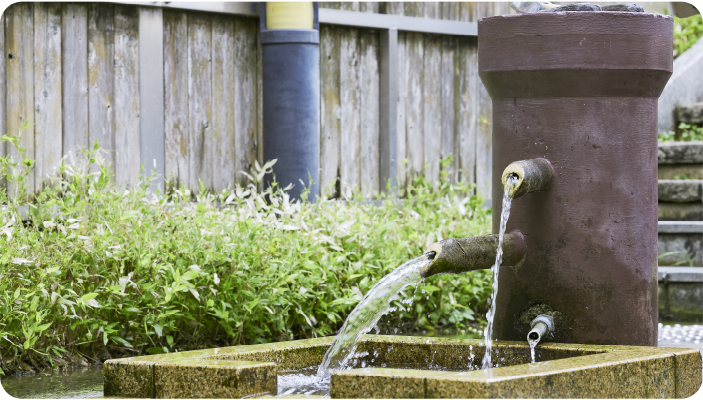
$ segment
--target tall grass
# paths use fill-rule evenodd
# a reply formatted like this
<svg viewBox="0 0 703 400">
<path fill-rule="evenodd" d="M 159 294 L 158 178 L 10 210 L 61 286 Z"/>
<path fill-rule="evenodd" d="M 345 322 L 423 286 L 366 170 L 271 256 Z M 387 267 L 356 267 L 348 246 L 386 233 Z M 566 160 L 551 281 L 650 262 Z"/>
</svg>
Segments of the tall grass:
<svg viewBox="0 0 703 400">
<path fill-rule="evenodd" d="M 489 233 L 490 216 L 467 184 L 449 184 L 445 172 L 437 189 L 419 177 L 408 187 L 409 198 L 399 205 L 388 199 L 379 208 L 353 199 L 313 203 L 291 201 L 283 188 L 260 190 L 260 180 L 272 165 L 257 166 L 249 175 L 250 184 L 215 193 L 177 188 L 167 195 L 149 195 L 149 179 L 128 190 L 119 190 L 97 147 L 75 158 L 64 159 L 54 177 L 47 179 L 42 189 L 30 197 L 24 185 L 32 160 L 13 161 L 9 155 L 0 161 L 0 180 L 4 174 L 18 192 L 10 197 L 0 189 L 0 203 L 9 204 L 0 216 L 0 373 L 70 364 L 79 357 L 94 361 L 115 357 L 188 350 L 197 348 L 280 341 L 334 334 L 361 297 L 379 279 L 438 239 Z M 432 277 L 417 294 L 412 308 L 385 318 L 383 326 L 422 329 L 467 325 L 485 311 L 491 278 L 487 272 L 480 271 L 457 276 Z M 22 206 L 29 201 L 27 219 L 22 221 Z M 17 140 L 3 137 L 13 146 Z"/>
</svg>

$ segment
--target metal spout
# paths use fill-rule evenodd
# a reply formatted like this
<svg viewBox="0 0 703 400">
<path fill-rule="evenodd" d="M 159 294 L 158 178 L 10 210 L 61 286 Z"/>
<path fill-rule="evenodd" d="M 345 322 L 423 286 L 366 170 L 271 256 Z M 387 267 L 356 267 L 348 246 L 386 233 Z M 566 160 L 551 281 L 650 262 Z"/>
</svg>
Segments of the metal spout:
<svg viewBox="0 0 703 400">
<path fill-rule="evenodd" d="M 528 333 L 527 338 L 528 343 L 533 347 L 546 335 L 551 334 L 554 330 L 554 321 L 552 317 L 548 315 L 544 314 L 540 314 L 530 323 L 531 331 Z"/>
<path fill-rule="evenodd" d="M 433 260 L 421 271 L 422 277 L 427 277 L 440 274 L 461 273 L 481 269 L 487 269 L 492 267 L 495 261 L 499 240 L 498 235 L 492 234 L 478 237 L 470 237 L 455 239 L 448 239 L 432 244 L 424 253 L 434 253 Z M 517 230 L 504 235 L 503 250 L 503 260 L 502 265 L 513 266 L 519 266 L 524 260 L 527 253 L 524 235 Z"/>
<path fill-rule="evenodd" d="M 543 191 L 549 188 L 554 174 L 554 170 L 551 164 L 547 159 L 540 158 L 524 160 L 514 162 L 508 165 L 505 169 L 502 175 L 502 183 L 504 188 L 507 178 L 512 175 L 518 177 L 518 183 L 513 186 L 508 193 L 511 198 L 517 198 L 527 193 Z"/>
</svg>

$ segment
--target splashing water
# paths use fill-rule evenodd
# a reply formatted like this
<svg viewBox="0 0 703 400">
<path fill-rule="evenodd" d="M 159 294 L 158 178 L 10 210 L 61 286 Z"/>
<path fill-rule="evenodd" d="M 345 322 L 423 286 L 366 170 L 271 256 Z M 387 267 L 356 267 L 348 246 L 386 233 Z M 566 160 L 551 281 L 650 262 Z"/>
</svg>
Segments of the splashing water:
<svg viewBox="0 0 703 400">
<path fill-rule="evenodd" d="M 422 281 L 421 270 L 431 261 L 428 255 L 423 255 L 407 262 L 397 268 L 378 282 L 372 288 L 360 302 L 348 317 L 336 339 L 326 353 L 317 373 L 319 379 L 329 380 L 330 372 L 336 370 L 341 370 L 349 368 L 349 364 L 355 353 L 360 336 L 375 327 L 381 317 L 396 309 L 390 304 L 395 300 L 399 300 L 401 291 L 408 286 L 415 286 Z M 412 302 L 413 295 L 401 302 L 409 306 Z"/>
<path fill-rule="evenodd" d="M 486 351 L 483 360 L 482 369 L 486 370 L 492 368 L 491 356 L 492 340 L 492 330 L 496 307 L 496 301 L 498 289 L 498 281 L 499 271 L 502 260 L 502 247 L 507 223 L 510 213 L 512 199 L 509 195 L 509 191 L 519 182 L 517 175 L 510 174 L 507 178 L 505 183 L 499 234 L 499 243 L 495 263 L 492 268 L 493 274 L 493 281 L 490 308 L 486 316 L 487 324 L 484 333 Z"/>
</svg>

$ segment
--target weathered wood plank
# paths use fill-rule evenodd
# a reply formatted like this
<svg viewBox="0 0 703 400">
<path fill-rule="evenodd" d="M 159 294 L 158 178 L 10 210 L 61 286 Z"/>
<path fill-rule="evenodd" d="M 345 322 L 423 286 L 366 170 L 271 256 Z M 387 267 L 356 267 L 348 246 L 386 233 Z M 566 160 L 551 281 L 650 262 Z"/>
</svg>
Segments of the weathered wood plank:
<svg viewBox="0 0 703 400">
<path fill-rule="evenodd" d="M 475 38 L 471 38 L 464 40 L 459 40 L 457 67 L 458 73 L 458 85 L 457 128 L 458 134 L 460 179 L 465 182 L 475 183 L 477 114 L 477 88 L 479 84 L 477 58 L 477 42 Z M 475 3 L 461 3 L 458 17 L 461 22 L 475 21 Z"/>
<path fill-rule="evenodd" d="M 458 94 L 457 85 L 460 77 L 458 67 L 459 63 L 455 54 L 458 39 L 450 36 L 442 36 L 442 53 L 441 57 L 442 69 L 441 77 L 442 81 L 442 128 L 441 158 L 446 158 L 452 155 L 452 162 L 447 168 L 448 177 L 452 183 L 457 181 L 459 158 L 459 144 L 457 138 L 457 120 Z M 456 2 L 444 2 L 442 5 L 442 14 L 441 18 L 447 20 L 452 20 L 459 17 L 460 3 Z"/>
<path fill-rule="evenodd" d="M 260 29 L 256 29 L 256 44 L 257 48 L 256 53 L 256 101 L 257 135 L 255 144 L 257 151 L 256 151 L 258 163 L 263 166 L 267 160 L 264 160 L 263 153 L 263 86 L 262 49 Z"/>
<path fill-rule="evenodd" d="M 380 3 L 378 2 L 360 2 L 359 5 L 359 11 L 364 12 L 375 13 L 379 13 L 380 7 Z"/>
<path fill-rule="evenodd" d="M 379 43 L 378 32 L 373 30 L 359 30 L 359 88 L 360 114 L 364 116 L 360 120 L 360 158 L 359 162 L 360 180 L 360 189 L 363 198 L 368 199 L 380 190 L 379 179 L 380 175 L 380 129 L 379 78 Z M 359 2 L 359 12 L 374 13 L 379 13 L 379 2 Z"/>
<path fill-rule="evenodd" d="M 188 98 L 188 65 L 187 14 L 183 12 L 168 10 L 164 10 L 163 16 L 164 26 L 164 117 L 165 153 L 165 170 L 166 178 L 171 180 L 172 184 L 176 186 L 186 185 L 190 183 L 188 136 L 189 119 Z"/>
<path fill-rule="evenodd" d="M 243 184 L 248 183 L 247 178 L 238 171 L 249 171 L 257 160 L 258 146 L 261 142 L 257 136 L 257 110 L 256 106 L 257 86 L 257 68 L 256 35 L 259 30 L 256 20 L 245 18 L 237 18 L 234 35 L 235 67 L 236 74 L 235 79 L 235 141 L 236 157 L 235 171 L 238 181 Z"/>
<path fill-rule="evenodd" d="M 19 145 L 25 149 L 25 157 L 35 159 L 34 122 L 34 40 L 33 3 L 15 3 L 5 11 L 7 60 L 6 69 L 6 99 L 7 125 L 8 134 L 12 136 L 20 136 Z M 33 168 L 27 176 L 26 184 L 29 194 L 35 190 L 35 172 Z M 8 144 L 7 154 L 17 161 L 21 159 L 20 154 L 16 148 Z M 12 196 L 17 195 L 17 186 L 8 181 L 8 193 Z M 20 130 L 27 123 L 26 129 Z"/>
<path fill-rule="evenodd" d="M 338 4 L 340 4 L 339 8 L 342 10 L 353 11 L 360 11 L 360 2 L 341 2 Z"/>
<path fill-rule="evenodd" d="M 506 15 L 511 14 L 510 2 L 494 2 L 493 5 L 492 15 Z"/>
<path fill-rule="evenodd" d="M 239 48 L 235 49 L 235 21 L 233 17 L 223 16 L 213 16 L 212 21 L 212 121 L 210 135 L 204 136 L 204 149 L 206 161 L 212 164 L 212 181 L 209 183 L 214 191 L 219 192 L 234 184 L 237 160 L 235 138 L 236 133 L 235 124 L 238 120 L 235 116 L 235 106 L 238 96 L 235 91 L 235 56 L 238 60 L 242 55 Z"/>
<path fill-rule="evenodd" d="M 141 147 L 139 79 L 139 12 L 136 6 L 115 5 L 115 51 L 114 55 L 115 91 L 114 107 L 115 123 L 115 134 L 116 182 L 119 188 L 132 188 L 141 179 Z M 153 171 L 153 164 L 143 166 L 148 171 Z"/>
<path fill-rule="evenodd" d="M 378 32 L 374 30 L 362 30 L 359 35 L 360 39 L 359 73 L 360 77 L 360 111 L 363 116 L 360 120 L 360 184 L 362 195 L 367 200 L 380 190 L 380 132 L 379 73 L 379 39 Z"/>
<path fill-rule="evenodd" d="M 63 155 L 69 154 L 80 155 L 80 148 L 89 148 L 88 79 L 88 47 L 87 43 L 88 15 L 88 4 L 66 3 L 62 5 L 62 65 L 64 73 L 62 75 L 62 93 Z"/>
<path fill-rule="evenodd" d="M 397 78 L 398 103 L 397 104 L 397 123 L 396 121 L 397 137 L 396 141 L 397 149 L 397 166 L 396 164 L 398 193 L 402 195 L 406 185 L 406 102 L 406 93 L 407 87 L 406 82 L 407 78 L 408 66 L 406 60 L 406 33 L 401 31 L 398 35 L 398 71 L 391 75 Z M 385 2 L 381 4 L 381 12 L 394 15 L 404 15 L 405 2 Z M 380 185 L 386 185 L 383 181 Z"/>
<path fill-rule="evenodd" d="M 320 2 L 319 5 L 320 8 L 339 9 L 340 7 L 340 2 Z"/>
<path fill-rule="evenodd" d="M 478 114 L 476 144 L 476 177 L 477 193 L 487 200 L 491 199 L 492 177 L 492 102 L 485 87 L 476 72 L 477 85 L 478 87 Z M 476 5 L 477 11 L 477 18 L 482 18 L 492 15 L 493 3 L 480 3 Z"/>
<path fill-rule="evenodd" d="M 378 54 L 379 46 L 377 31 L 359 30 L 360 71 L 360 108 L 362 116 L 360 130 L 360 187 L 362 196 L 367 199 L 372 197 L 380 188 L 379 182 L 380 160 L 379 146 L 380 142 L 379 76 Z M 374 13 L 379 13 L 379 2 L 359 2 L 359 12 Z"/>
<path fill-rule="evenodd" d="M 405 2 L 381 2 L 381 8 L 382 12 L 386 14 L 401 15 L 405 15 L 404 10 L 405 6 Z"/>
<path fill-rule="evenodd" d="M 41 181 L 53 175 L 62 157 L 62 95 L 61 78 L 62 74 L 61 61 L 61 3 L 34 3 L 34 22 L 35 26 L 34 47 L 34 64 L 35 134 L 36 149 L 35 178 L 36 188 L 41 188 Z"/>
<path fill-rule="evenodd" d="M 423 123 L 422 127 L 424 144 L 424 174 L 426 179 L 434 185 L 438 184 L 439 176 L 442 141 L 442 81 L 441 77 L 442 69 L 441 51 L 442 41 L 440 36 L 426 34 L 424 38 L 423 77 L 422 81 L 423 91 L 423 118 Z M 425 7 L 424 18 L 436 19 L 440 17 L 440 4 L 436 2 L 426 2 Z"/>
<path fill-rule="evenodd" d="M 5 28 L 5 15 L 3 14 L 0 18 L 0 79 L 0 135 L 7 135 L 6 104 L 6 62 L 8 55 L 6 51 Z M 0 144 L 0 157 L 5 157 L 6 153 L 6 144 L 3 140 Z M 3 174 L 0 178 L 0 192 L 6 189 L 6 178 Z"/>
<path fill-rule="evenodd" d="M 397 119 L 397 172 L 398 192 L 403 193 L 406 187 L 408 166 L 407 161 L 407 93 L 408 87 L 407 83 L 409 71 L 409 65 L 407 61 L 407 37 L 405 32 L 398 32 L 398 80 L 397 84 L 398 92 Z"/>
<path fill-rule="evenodd" d="M 406 65 L 408 69 L 407 76 L 406 121 L 406 154 L 409 169 L 407 179 L 408 183 L 424 172 L 424 150 L 425 144 L 423 132 L 423 110 L 424 54 L 424 38 L 423 34 L 407 32 L 406 37 Z M 424 3 L 412 3 L 410 10 L 406 2 L 405 15 L 416 16 L 424 16 Z"/>
<path fill-rule="evenodd" d="M 340 28 L 340 95 L 341 99 L 340 136 L 341 149 L 340 156 L 340 194 L 344 197 L 350 196 L 353 190 L 359 187 L 360 175 L 360 105 L 359 46 L 358 36 L 360 30 L 351 28 Z M 341 4 L 342 9 L 352 11 L 359 11 L 359 2 L 346 2 Z"/>
<path fill-rule="evenodd" d="M 212 108 L 211 65 L 211 23 L 210 14 L 192 13 L 188 17 L 188 32 L 189 74 L 188 78 L 189 134 L 188 153 L 189 157 L 190 179 L 188 186 L 193 190 L 199 191 L 201 180 L 206 189 L 211 189 L 212 175 L 212 165 L 207 157 L 205 137 L 212 135 Z"/>
<path fill-rule="evenodd" d="M 114 173 L 116 164 L 114 122 L 114 5 L 91 3 L 88 9 L 88 77 L 89 81 L 88 94 L 89 120 L 89 139 L 91 144 L 97 141 L 102 150 L 106 150 L 103 154 L 105 160 L 109 165 L 110 170 Z"/>
<path fill-rule="evenodd" d="M 338 26 L 322 25 L 320 35 L 320 54 L 321 110 L 320 167 L 320 186 L 321 194 L 327 193 L 326 197 L 338 197 L 337 186 L 340 170 L 340 115 L 341 111 L 340 96 L 340 35 Z"/>
</svg>

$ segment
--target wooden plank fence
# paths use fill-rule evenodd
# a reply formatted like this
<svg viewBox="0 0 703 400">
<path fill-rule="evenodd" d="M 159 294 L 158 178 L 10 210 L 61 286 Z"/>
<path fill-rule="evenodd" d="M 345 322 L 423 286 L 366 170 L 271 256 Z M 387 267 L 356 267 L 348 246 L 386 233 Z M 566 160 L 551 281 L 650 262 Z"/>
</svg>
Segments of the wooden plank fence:
<svg viewBox="0 0 703 400">
<path fill-rule="evenodd" d="M 140 6 L 104 3 L 15 3 L 5 10 L 0 28 L 0 93 L 0 128 L 14 136 L 28 120 L 29 124 L 20 137 L 28 156 L 37 160 L 30 178 L 30 190 L 38 189 L 64 156 L 98 142 L 106 152 L 117 184 L 128 189 L 141 178 L 143 136 L 154 132 L 140 132 L 140 81 L 139 24 Z M 256 160 L 262 164 L 261 47 L 257 18 L 173 9 L 163 9 L 163 134 L 165 175 L 175 183 L 198 191 L 201 183 L 208 189 L 219 191 L 246 180 L 237 171 L 248 170 Z M 475 182 L 481 195 L 490 197 L 491 153 L 491 102 L 477 74 L 477 38 L 448 36 L 399 31 L 398 50 L 397 170 L 400 193 L 410 180 L 422 174 L 431 182 L 438 182 L 441 157 L 454 156 L 449 168 L 451 180 Z M 379 91 L 380 45 L 379 30 L 322 24 L 320 45 L 321 111 L 321 189 L 331 196 L 347 195 L 357 188 L 367 198 L 386 188 L 380 178 L 379 142 L 381 138 Z M 485 16 L 511 13 L 508 3 L 411 3 L 345 2 L 321 3 L 320 7 L 368 13 L 380 13 L 469 22 Z M 0 156 L 18 154 L 3 144 Z M 3 180 L 0 187 L 13 191 Z M 150 172 L 154 166 L 143 165 Z"/>
</svg>

